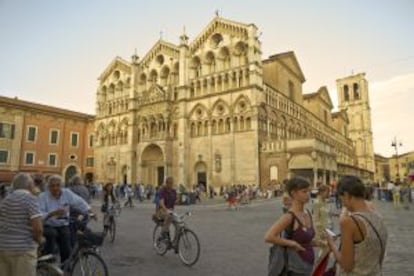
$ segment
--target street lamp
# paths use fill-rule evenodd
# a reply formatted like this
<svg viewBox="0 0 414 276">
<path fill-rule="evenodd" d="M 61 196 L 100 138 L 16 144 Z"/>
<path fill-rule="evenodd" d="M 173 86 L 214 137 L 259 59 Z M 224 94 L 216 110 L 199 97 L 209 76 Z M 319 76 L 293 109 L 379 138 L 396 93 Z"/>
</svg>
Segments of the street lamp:
<svg viewBox="0 0 414 276">
<path fill-rule="evenodd" d="M 397 176 L 397 180 L 398 182 L 400 178 L 399 173 L 399 161 L 398 148 L 403 146 L 402 141 L 398 142 L 396 137 L 394 137 L 394 139 L 391 144 L 392 147 L 394 147 L 396 155 L 396 161 L 397 169 L 396 178 Z"/>
</svg>

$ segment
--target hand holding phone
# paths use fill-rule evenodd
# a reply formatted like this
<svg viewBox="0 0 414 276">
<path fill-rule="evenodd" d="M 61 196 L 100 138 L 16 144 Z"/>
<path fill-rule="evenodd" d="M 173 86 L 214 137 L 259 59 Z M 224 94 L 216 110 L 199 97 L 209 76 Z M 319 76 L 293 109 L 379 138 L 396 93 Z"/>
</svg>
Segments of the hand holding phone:
<svg viewBox="0 0 414 276">
<path fill-rule="evenodd" d="M 326 228 L 325 231 L 327 234 L 334 238 L 338 236 L 337 234 L 332 231 L 328 228 Z"/>
</svg>

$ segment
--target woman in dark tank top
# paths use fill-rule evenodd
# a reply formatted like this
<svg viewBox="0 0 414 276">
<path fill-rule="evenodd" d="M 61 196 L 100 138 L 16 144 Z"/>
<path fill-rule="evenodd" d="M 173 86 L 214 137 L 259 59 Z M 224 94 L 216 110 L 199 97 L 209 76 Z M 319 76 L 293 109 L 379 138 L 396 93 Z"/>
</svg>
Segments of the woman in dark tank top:
<svg viewBox="0 0 414 276">
<path fill-rule="evenodd" d="M 279 220 L 272 225 L 265 235 L 265 242 L 288 248 L 288 260 L 287 275 L 298 276 L 306 276 L 311 275 L 313 268 L 315 257 L 313 248 L 314 244 L 313 241 L 315 234 L 311 215 L 304 207 L 309 200 L 310 196 L 310 185 L 307 180 L 300 178 L 292 178 L 287 182 L 286 189 L 289 195 L 292 199 L 292 205 L 288 212 L 282 216 Z"/>
</svg>

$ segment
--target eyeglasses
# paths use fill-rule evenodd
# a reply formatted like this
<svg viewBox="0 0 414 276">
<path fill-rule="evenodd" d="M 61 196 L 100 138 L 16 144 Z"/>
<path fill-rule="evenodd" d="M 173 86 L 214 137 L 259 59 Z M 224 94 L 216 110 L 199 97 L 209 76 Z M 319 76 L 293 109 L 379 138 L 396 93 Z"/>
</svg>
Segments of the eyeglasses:
<svg viewBox="0 0 414 276">
<path fill-rule="evenodd" d="M 50 187 L 61 186 L 61 183 L 57 182 L 59 183 L 55 183 L 53 182 L 48 185 Z"/>
</svg>

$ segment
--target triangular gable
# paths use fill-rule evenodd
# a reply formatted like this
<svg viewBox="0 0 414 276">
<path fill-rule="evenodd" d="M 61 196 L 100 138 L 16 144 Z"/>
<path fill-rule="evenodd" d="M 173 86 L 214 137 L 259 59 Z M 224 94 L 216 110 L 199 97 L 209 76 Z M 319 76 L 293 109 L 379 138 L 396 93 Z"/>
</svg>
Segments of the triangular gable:
<svg viewBox="0 0 414 276">
<path fill-rule="evenodd" d="M 145 66 L 149 65 L 150 62 L 157 56 L 161 53 L 174 58 L 179 59 L 179 48 L 175 45 L 171 43 L 167 42 L 163 40 L 158 40 L 155 44 L 148 52 L 143 58 L 140 63 Z"/>
<path fill-rule="evenodd" d="M 156 102 L 158 101 L 167 99 L 167 94 L 162 88 L 162 87 L 157 84 L 153 84 L 147 91 L 145 91 L 142 97 L 145 102 Z"/>
<path fill-rule="evenodd" d="M 120 57 L 116 57 L 107 67 L 99 77 L 98 80 L 103 81 L 109 76 L 109 74 L 113 72 L 114 70 L 118 69 L 121 71 L 123 71 L 129 74 L 131 73 L 131 64 L 127 61 L 123 59 Z"/>
<path fill-rule="evenodd" d="M 190 45 L 190 50 L 194 53 L 201 46 L 207 41 L 210 36 L 217 32 L 229 34 L 239 38 L 248 39 L 248 27 L 253 24 L 247 24 L 226 19 L 219 16 L 216 16 L 203 30 L 193 41 Z"/>
<path fill-rule="evenodd" d="M 303 82 L 305 82 L 305 77 L 301 68 L 294 52 L 293 51 L 289 51 L 289 52 L 277 54 L 269 57 L 269 59 L 277 59 L 283 64 L 292 70 L 292 72 L 296 74 L 299 79 Z"/>
<path fill-rule="evenodd" d="M 322 86 L 324 87 L 319 88 L 318 92 L 317 92 L 319 96 L 322 100 L 324 102 L 332 109 L 333 108 L 333 104 L 328 91 L 326 86 Z"/>
</svg>

